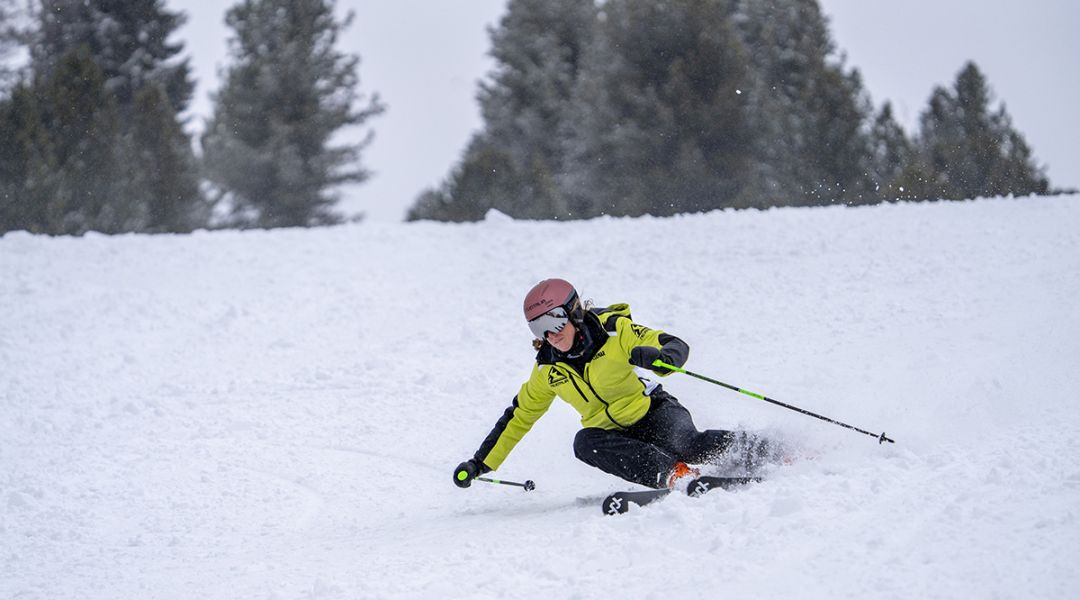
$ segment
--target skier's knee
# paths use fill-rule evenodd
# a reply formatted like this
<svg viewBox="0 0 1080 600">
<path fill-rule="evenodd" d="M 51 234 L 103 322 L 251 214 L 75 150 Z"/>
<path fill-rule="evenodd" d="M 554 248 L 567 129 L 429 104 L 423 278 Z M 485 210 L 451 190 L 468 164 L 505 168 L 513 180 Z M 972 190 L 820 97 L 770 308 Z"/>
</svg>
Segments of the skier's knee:
<svg viewBox="0 0 1080 600">
<path fill-rule="evenodd" d="M 573 446 L 575 457 L 584 462 L 591 465 L 595 463 L 594 456 L 596 454 L 597 440 L 603 433 L 603 431 L 595 428 L 582 428 L 575 436 Z"/>
</svg>

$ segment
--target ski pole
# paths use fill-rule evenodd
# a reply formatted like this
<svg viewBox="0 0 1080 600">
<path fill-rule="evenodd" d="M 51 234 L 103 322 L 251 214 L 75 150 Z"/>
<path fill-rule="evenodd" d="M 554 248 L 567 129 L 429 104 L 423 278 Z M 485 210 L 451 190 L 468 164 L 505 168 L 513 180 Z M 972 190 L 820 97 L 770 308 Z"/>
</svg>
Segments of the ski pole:
<svg viewBox="0 0 1080 600">
<path fill-rule="evenodd" d="M 524 488 L 524 491 L 530 491 L 536 488 L 533 480 L 527 480 L 523 483 L 514 482 L 482 477 L 476 477 L 475 480 L 496 484 L 515 486 Z"/>
<path fill-rule="evenodd" d="M 764 401 L 837 425 L 874 437 L 879 440 L 879 444 L 886 442 L 895 443 L 893 439 L 888 438 L 884 431 L 879 435 L 815 413 L 790 405 L 744 389 L 683 369 L 656 359 L 652 364 L 669 370 L 682 373 L 746 395 Z"/>
</svg>

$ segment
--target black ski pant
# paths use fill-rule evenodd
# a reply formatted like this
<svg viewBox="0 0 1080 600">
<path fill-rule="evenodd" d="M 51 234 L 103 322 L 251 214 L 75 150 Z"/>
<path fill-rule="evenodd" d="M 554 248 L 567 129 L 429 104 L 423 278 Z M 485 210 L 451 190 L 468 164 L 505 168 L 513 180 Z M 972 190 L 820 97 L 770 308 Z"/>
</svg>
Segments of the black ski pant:
<svg viewBox="0 0 1080 600">
<path fill-rule="evenodd" d="M 673 396 L 659 388 L 651 395 L 652 401 L 650 409 L 642 419 L 625 429 L 611 430 L 596 428 L 584 428 L 577 433 L 574 442 L 575 456 L 587 464 L 631 482 L 654 488 L 666 487 L 668 479 L 678 461 L 697 464 L 710 461 L 726 451 L 739 434 L 721 430 L 700 431 L 695 427 L 690 412 Z"/>
</svg>

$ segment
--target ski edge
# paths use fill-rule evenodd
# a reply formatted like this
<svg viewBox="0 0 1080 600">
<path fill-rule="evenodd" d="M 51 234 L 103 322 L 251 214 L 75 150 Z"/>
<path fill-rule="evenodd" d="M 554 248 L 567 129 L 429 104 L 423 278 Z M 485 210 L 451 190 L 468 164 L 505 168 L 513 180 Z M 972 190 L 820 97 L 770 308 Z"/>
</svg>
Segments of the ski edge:
<svg viewBox="0 0 1080 600">
<path fill-rule="evenodd" d="M 619 491 L 609 494 L 604 500 L 601 506 L 604 515 L 624 514 L 630 510 L 631 504 L 646 506 L 669 495 L 672 490 L 665 489 L 653 490 Z M 700 476 L 689 482 L 686 493 L 692 497 L 699 497 L 716 488 L 728 490 L 740 487 L 748 484 L 761 482 L 764 478 L 755 476 L 730 477 Z"/>
<path fill-rule="evenodd" d="M 687 489 L 687 494 L 693 497 L 699 497 L 716 488 L 729 490 L 753 483 L 763 482 L 763 478 L 759 476 L 741 476 L 731 477 L 701 476 L 691 481 Z"/>
</svg>

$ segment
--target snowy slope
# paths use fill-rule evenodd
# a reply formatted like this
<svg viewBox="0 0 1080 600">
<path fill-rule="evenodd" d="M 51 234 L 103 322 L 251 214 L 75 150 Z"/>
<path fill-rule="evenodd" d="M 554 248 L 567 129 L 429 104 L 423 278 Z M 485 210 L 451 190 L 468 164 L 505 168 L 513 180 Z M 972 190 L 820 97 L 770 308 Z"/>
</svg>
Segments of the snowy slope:
<svg viewBox="0 0 1080 600">
<path fill-rule="evenodd" d="M 1080 579 L 1080 196 L 868 207 L 729 212 L 664 219 L 607 219 L 574 223 L 518 223 L 497 215 L 479 224 L 360 224 L 328 229 L 52 239 L 12 233 L 0 239 L 0 598 L 39 599 L 74 598 L 671 598 L 692 596 L 826 598 L 1072 598 Z M 570 445 L 578 424 L 571 408 L 558 402 L 497 473 L 506 479 L 535 479 L 536 491 L 481 484 L 459 491 L 449 480 L 454 465 L 470 456 L 528 374 L 533 355 L 520 311 L 521 296 L 537 279 L 565 276 L 599 304 L 630 301 L 637 321 L 680 335 L 693 347 L 689 368 L 891 437 L 893 446 L 676 374 L 663 383 L 691 409 L 699 426 L 760 428 L 815 452 L 818 458 L 776 469 L 762 485 L 696 500 L 678 497 L 619 518 L 603 518 L 597 503 L 606 492 L 629 487 L 574 460 Z"/>
</svg>

